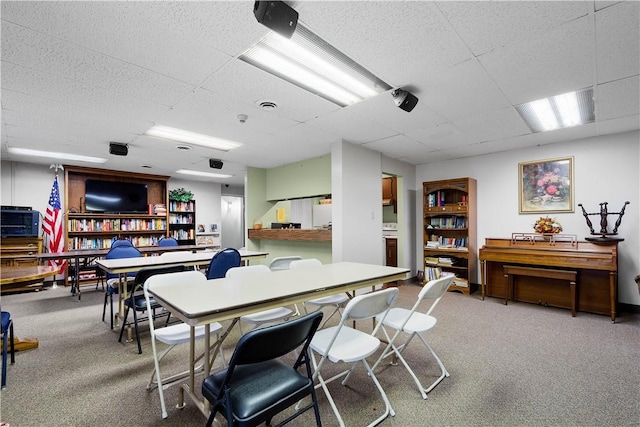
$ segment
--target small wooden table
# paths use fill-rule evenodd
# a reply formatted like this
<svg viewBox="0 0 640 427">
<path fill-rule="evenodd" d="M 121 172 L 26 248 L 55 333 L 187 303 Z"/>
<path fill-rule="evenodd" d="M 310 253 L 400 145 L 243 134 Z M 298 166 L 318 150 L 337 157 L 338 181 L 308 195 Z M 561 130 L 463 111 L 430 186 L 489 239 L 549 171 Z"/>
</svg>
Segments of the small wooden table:
<svg viewBox="0 0 640 427">
<path fill-rule="evenodd" d="M 46 277 L 53 276 L 60 273 L 60 269 L 55 267 L 47 266 L 22 266 L 18 267 L 3 267 L 0 271 L 0 287 L 3 291 L 8 288 L 13 291 L 26 290 L 30 290 L 34 288 L 33 284 L 40 282 Z M 37 339 L 33 338 L 21 338 L 14 337 L 14 349 L 17 351 L 25 350 L 33 348 L 37 348 L 39 344 Z"/>
<path fill-rule="evenodd" d="M 33 284 L 40 282 L 45 278 L 59 274 L 62 271 L 58 268 L 50 266 L 20 266 L 16 267 L 3 267 L 0 271 L 0 285 L 3 291 L 7 289 L 14 290 L 26 290 L 33 289 Z"/>
</svg>

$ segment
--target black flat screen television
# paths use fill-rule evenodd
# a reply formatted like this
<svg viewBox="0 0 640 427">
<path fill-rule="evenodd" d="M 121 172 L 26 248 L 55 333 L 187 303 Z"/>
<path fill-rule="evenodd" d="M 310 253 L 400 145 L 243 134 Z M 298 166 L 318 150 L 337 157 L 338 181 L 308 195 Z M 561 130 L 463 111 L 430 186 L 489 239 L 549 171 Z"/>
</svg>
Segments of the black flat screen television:
<svg viewBox="0 0 640 427">
<path fill-rule="evenodd" d="M 88 179 L 85 182 L 85 212 L 104 213 L 148 213 L 147 184 L 107 181 Z"/>
</svg>

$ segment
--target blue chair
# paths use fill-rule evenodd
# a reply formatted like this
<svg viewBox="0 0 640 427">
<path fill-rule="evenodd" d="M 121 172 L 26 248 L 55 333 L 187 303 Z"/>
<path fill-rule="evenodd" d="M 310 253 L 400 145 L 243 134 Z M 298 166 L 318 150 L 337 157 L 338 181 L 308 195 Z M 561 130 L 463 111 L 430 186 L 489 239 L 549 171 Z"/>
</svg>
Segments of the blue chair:
<svg viewBox="0 0 640 427">
<path fill-rule="evenodd" d="M 133 247 L 133 245 L 131 241 L 129 240 L 115 240 L 111 245 L 111 249 L 113 249 L 119 247 Z"/>
<path fill-rule="evenodd" d="M 128 241 L 116 241 L 105 257 L 107 259 L 116 259 L 140 257 L 142 256 L 141 252 Z M 107 283 L 103 308 L 102 321 L 105 319 L 107 300 L 110 300 L 111 318 L 110 325 L 113 330 L 113 321 L 114 317 L 113 310 L 113 295 L 117 295 L 119 292 L 119 274 L 106 273 Z M 135 271 L 126 275 L 127 281 L 127 286 L 131 287 L 129 282 L 134 280 L 136 275 Z M 128 242 L 126 243 L 119 243 L 121 242 Z"/>
<path fill-rule="evenodd" d="M 2 372 L 1 387 L 2 389 L 6 388 L 7 367 L 8 339 L 10 342 L 11 365 L 15 363 L 14 333 L 12 320 L 9 312 L 1 311 L 1 323 L 2 345 Z"/>
<path fill-rule="evenodd" d="M 208 280 L 220 278 L 224 278 L 227 272 L 231 268 L 241 266 L 241 257 L 238 251 L 233 248 L 227 248 L 220 251 L 213 256 L 208 267 L 206 276 Z"/>
<path fill-rule="evenodd" d="M 165 238 L 161 238 L 158 242 L 158 246 L 161 247 L 170 247 L 179 246 L 178 242 L 175 238 L 171 237 L 163 237 Z"/>
</svg>

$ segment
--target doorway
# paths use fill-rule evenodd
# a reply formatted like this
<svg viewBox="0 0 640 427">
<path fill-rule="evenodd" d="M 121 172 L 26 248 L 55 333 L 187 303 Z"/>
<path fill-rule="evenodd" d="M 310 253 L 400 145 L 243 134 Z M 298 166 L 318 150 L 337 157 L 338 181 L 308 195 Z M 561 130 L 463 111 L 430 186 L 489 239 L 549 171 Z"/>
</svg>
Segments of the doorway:
<svg viewBox="0 0 640 427">
<path fill-rule="evenodd" d="M 238 249 L 245 246 L 244 219 L 244 197 L 225 195 L 221 196 L 221 244 L 222 248 L 234 248 Z"/>
</svg>

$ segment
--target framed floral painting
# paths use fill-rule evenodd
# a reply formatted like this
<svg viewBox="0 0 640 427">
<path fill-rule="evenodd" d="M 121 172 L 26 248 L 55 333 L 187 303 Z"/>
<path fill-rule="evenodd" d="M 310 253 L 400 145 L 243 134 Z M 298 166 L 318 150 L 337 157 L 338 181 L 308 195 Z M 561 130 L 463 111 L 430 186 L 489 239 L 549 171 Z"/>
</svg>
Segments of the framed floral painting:
<svg viewBox="0 0 640 427">
<path fill-rule="evenodd" d="M 519 213 L 560 212 L 574 212 L 573 175 L 573 157 L 567 157 L 519 163 Z"/>
</svg>

